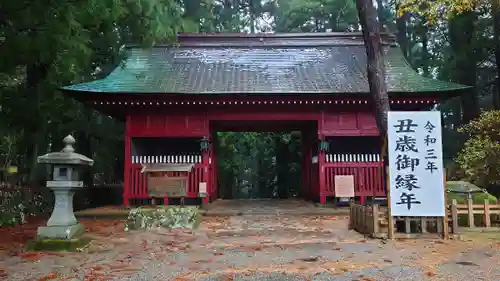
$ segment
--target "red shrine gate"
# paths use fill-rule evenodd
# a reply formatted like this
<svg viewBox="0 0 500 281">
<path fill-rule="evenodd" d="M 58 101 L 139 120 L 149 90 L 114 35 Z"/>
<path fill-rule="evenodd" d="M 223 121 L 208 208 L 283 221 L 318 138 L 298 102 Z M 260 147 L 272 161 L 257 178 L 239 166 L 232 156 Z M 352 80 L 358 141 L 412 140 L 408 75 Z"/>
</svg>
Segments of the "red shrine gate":
<svg viewBox="0 0 500 281">
<path fill-rule="evenodd" d="M 335 197 L 334 175 L 355 175 L 355 193 L 363 202 L 365 197 L 385 196 L 383 163 L 376 151 L 347 151 L 331 149 L 333 153 L 320 149 L 320 141 L 331 143 L 337 138 L 342 139 L 350 136 L 367 137 L 366 141 L 373 141 L 373 137 L 378 135 L 374 119 L 371 115 L 352 111 L 353 109 L 363 107 L 364 101 L 358 100 L 344 100 L 332 105 L 326 100 L 269 100 L 264 101 L 242 101 L 209 101 L 215 105 L 219 102 L 221 106 L 209 115 L 196 117 L 196 112 L 177 121 L 175 117 L 152 114 L 131 116 L 127 121 L 126 134 L 126 145 L 130 154 L 125 157 L 132 160 L 124 177 L 130 179 L 126 187 L 125 200 L 149 198 L 147 184 L 147 175 L 141 172 L 144 163 L 194 163 L 192 171 L 185 174 L 189 177 L 187 197 L 199 198 L 198 190 L 200 182 L 206 182 L 208 195 L 204 200 L 207 202 L 218 197 L 216 165 L 217 156 L 214 152 L 212 140 L 215 133 L 222 131 L 300 131 L 302 138 L 302 196 L 307 199 L 319 199 L 321 203 L 326 203 L 326 197 Z M 142 140 L 151 138 L 168 143 L 167 139 L 181 138 L 184 142 L 184 146 L 172 145 L 174 151 L 163 150 L 147 153 L 145 149 L 134 149 L 134 143 L 137 147 Z M 276 110 L 275 106 L 285 102 L 286 108 L 295 112 L 293 114 Z M 328 106 L 333 111 L 339 110 L 343 113 L 328 112 L 321 114 L 314 109 Z M 201 151 L 199 142 L 207 136 L 207 150 Z M 223 103 L 233 107 L 224 111 Z M 187 115 L 188 108 L 186 103 L 183 112 Z M 150 145 L 157 148 L 160 146 L 151 141 Z M 259 111 L 254 116 L 251 111 Z M 172 173 L 173 177 L 180 173 Z"/>
<path fill-rule="evenodd" d="M 124 68 L 119 67 L 104 79 L 62 88 L 65 92 L 102 112 L 125 121 L 125 149 L 124 206 L 138 199 L 149 199 L 147 174 L 143 172 L 144 165 L 178 163 L 189 165 L 189 172 L 163 170 L 168 176 L 187 176 L 187 188 L 184 197 L 199 198 L 200 187 L 206 188 L 205 204 L 218 197 L 218 185 L 216 169 L 217 156 L 214 152 L 212 140 L 217 131 L 300 131 L 302 139 L 302 195 L 307 199 L 316 199 L 326 204 L 326 198 L 335 196 L 335 175 L 354 175 L 355 195 L 364 203 L 365 197 L 386 196 L 383 164 L 379 154 L 381 146 L 368 92 L 365 51 L 361 33 L 316 33 L 311 34 L 243 34 L 185 35 L 179 36 L 178 46 L 157 46 L 151 49 L 132 48 Z M 466 90 L 465 86 L 422 77 L 409 67 L 399 49 L 390 38 L 385 38 L 387 80 L 392 110 L 420 110 L 438 104 L 442 98 L 455 96 Z M 176 195 L 163 198 L 166 205 Z"/>
</svg>

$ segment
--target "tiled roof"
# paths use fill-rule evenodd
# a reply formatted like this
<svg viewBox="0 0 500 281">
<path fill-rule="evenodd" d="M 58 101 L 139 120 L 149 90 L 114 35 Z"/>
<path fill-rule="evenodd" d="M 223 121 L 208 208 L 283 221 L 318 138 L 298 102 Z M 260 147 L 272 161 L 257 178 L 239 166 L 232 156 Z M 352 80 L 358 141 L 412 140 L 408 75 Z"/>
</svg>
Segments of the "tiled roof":
<svg viewBox="0 0 500 281">
<path fill-rule="evenodd" d="M 183 93 L 187 94 L 272 93 L 369 93 L 367 78 L 365 50 L 361 36 L 348 36 L 291 37 L 253 38 L 259 40 L 224 40 L 200 36 L 188 37 L 175 46 L 157 46 L 148 49 L 134 48 L 129 49 L 130 54 L 123 67 L 116 68 L 110 75 L 103 79 L 62 88 L 72 91 L 127 93 Z M 423 77 L 413 70 L 405 60 L 399 47 L 387 43 L 385 47 L 386 79 L 389 92 L 396 93 L 429 92 L 451 91 L 468 88 L 467 86 Z"/>
</svg>

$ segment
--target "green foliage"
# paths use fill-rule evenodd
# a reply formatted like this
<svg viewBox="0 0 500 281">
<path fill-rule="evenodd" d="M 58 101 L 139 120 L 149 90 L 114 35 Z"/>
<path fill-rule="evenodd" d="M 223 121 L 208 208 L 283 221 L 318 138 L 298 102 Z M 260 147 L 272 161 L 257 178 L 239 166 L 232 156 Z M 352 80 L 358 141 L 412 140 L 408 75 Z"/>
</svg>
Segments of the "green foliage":
<svg viewBox="0 0 500 281">
<path fill-rule="evenodd" d="M 193 229 L 197 227 L 201 221 L 201 215 L 198 206 L 160 206 L 155 208 L 147 208 L 141 207 L 130 210 L 128 218 L 125 227 L 125 231 L 142 229 L 147 230 L 162 228 L 172 229 L 173 228 L 184 228 Z"/>
<path fill-rule="evenodd" d="M 458 131 L 470 134 L 470 139 L 466 141 L 463 149 L 458 155 L 456 159 L 460 166 L 461 171 L 468 180 L 480 186 L 496 185 L 500 184 L 500 163 L 498 160 L 500 156 L 500 110 L 492 110 L 483 112 L 480 117 L 472 121 L 463 127 Z"/>
<path fill-rule="evenodd" d="M 3 1 L 0 5 L 0 10 L 3 16 L 0 22 L 0 54 L 3 58 L 0 64 L 0 102 L 2 106 L 0 113 L 0 133 L 6 137 L 0 140 L 1 153 L 8 155 L 9 160 L 20 167 L 20 173 L 29 174 L 29 180 L 35 181 L 38 174 L 45 174 L 43 168 L 36 165 L 36 157 L 50 150 L 59 150 L 62 138 L 69 133 L 73 133 L 77 139 L 77 149 L 83 154 L 96 157 L 101 164 L 93 168 L 98 173 L 117 174 L 109 168 L 115 166 L 117 156 L 123 153 L 108 147 L 121 147 L 115 143 L 122 141 L 123 126 L 117 122 L 101 115 L 73 100 L 62 97 L 56 88 L 63 85 L 100 78 L 108 73 L 118 65 L 124 57 L 123 44 L 139 44 L 149 46 L 158 41 L 172 40 L 183 27 L 183 5 L 176 0 L 141 0 L 137 1 L 117 0 L 91 0 L 75 1 L 69 0 L 45 1 L 37 0 L 33 1 L 23 0 L 20 1 Z"/>
<path fill-rule="evenodd" d="M 218 134 L 216 150 L 218 169 L 219 183 L 221 187 L 220 193 L 223 198 L 268 198 L 280 196 L 297 196 L 300 183 L 300 140 L 287 133 L 261 133 L 249 132 L 243 133 L 226 132 Z"/>
<path fill-rule="evenodd" d="M 32 0 L 0 2 L 0 54 L 2 58 L 0 62 L 0 153 L 6 160 L 1 165 L 16 164 L 24 178 L 45 174 L 45 168 L 36 165 L 35 157 L 50 150 L 60 150 L 62 138 L 72 132 L 77 139 L 77 151 L 92 157 L 96 161 L 89 179 L 100 182 L 120 181 L 123 175 L 123 124 L 60 95 L 55 89 L 59 86 L 99 78 L 107 74 L 123 60 L 123 44 L 138 43 L 148 47 L 155 42 L 172 40 L 177 31 L 196 32 L 301 31 L 306 32 L 359 30 L 356 8 L 352 0 L 287 0 L 248 1 L 176 0 L 56 0 L 52 1 Z M 398 30 L 408 41 L 408 60 L 415 69 L 429 76 L 452 80 L 464 73 L 469 76 L 470 69 L 457 67 L 457 61 L 466 60 L 479 67 L 477 74 L 478 92 L 481 106 L 492 105 L 491 96 L 499 90 L 493 86 L 498 73 L 490 60 L 495 47 L 491 10 L 486 1 L 452 0 L 426 1 L 403 0 L 398 2 L 402 12 L 407 12 L 402 31 Z M 300 171 L 297 159 L 285 159 L 288 165 L 275 164 L 279 143 L 286 144 L 288 151 L 297 156 L 299 142 L 291 138 L 289 134 L 224 133 L 219 135 L 220 144 L 217 153 L 220 181 L 232 189 L 236 178 L 241 185 L 244 179 L 259 185 L 262 189 L 277 186 L 277 170 L 290 170 L 288 184 L 297 186 L 300 182 Z M 461 174 L 482 186 L 496 182 L 497 169 L 494 159 L 498 152 L 496 127 L 494 132 L 472 133 L 473 137 L 458 158 Z M 462 146 L 464 134 L 457 133 L 463 114 L 459 98 L 440 105 L 443 116 L 445 157 L 451 159 Z M 463 49 L 452 48 L 449 16 L 470 11 L 473 6 L 478 15 L 474 20 L 474 37 Z M 395 27 L 395 8 L 392 1 L 376 1 L 387 27 Z M 474 56 L 464 55 L 464 50 L 473 50 Z M 467 18 L 453 18 L 470 25 Z"/>
<path fill-rule="evenodd" d="M 318 0 L 308 1 L 300 0 L 284 1 L 277 0 L 271 2 L 267 5 L 273 5 L 273 11 L 277 17 L 275 24 L 275 29 L 281 32 L 292 31 L 312 32 L 335 31 L 348 31 L 356 29 L 358 22 L 356 6 L 354 1 L 344 0 Z"/>
<path fill-rule="evenodd" d="M 50 212 L 53 205 L 53 195 L 49 192 L 32 190 L 28 188 L 23 188 L 19 186 L 5 185 L 0 185 L 0 227 L 6 226 L 10 226 L 24 223 L 26 217 L 41 214 L 46 214 Z"/>
</svg>

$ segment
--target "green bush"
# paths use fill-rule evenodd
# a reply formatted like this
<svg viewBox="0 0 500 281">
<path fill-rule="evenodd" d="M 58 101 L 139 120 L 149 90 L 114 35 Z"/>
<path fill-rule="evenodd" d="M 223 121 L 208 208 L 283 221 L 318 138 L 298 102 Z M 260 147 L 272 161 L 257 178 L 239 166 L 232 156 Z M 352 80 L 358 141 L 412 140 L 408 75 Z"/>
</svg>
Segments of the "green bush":
<svg viewBox="0 0 500 281">
<path fill-rule="evenodd" d="M 464 147 L 457 156 L 456 160 L 460 168 L 461 172 L 467 180 L 479 186 L 500 186 L 500 110 L 492 110 L 483 112 L 480 117 L 472 121 L 458 130 L 460 132 L 469 134 L 470 138 L 465 142 Z"/>
<path fill-rule="evenodd" d="M 25 222 L 26 217 L 50 212 L 53 205 L 53 196 L 50 192 L 44 188 L 40 191 L 36 191 L 27 187 L 15 186 L 14 185 L 2 184 L 0 187 L 0 227 L 21 224 Z"/>
<path fill-rule="evenodd" d="M 485 199 L 488 199 L 490 204 L 496 204 L 499 200 L 494 196 L 488 193 L 476 193 L 472 195 L 473 203 L 474 204 L 483 204 Z M 449 203 L 451 203 L 453 199 L 456 199 L 458 204 L 466 204 L 467 202 L 467 196 L 465 195 L 461 195 L 454 193 L 451 192 L 447 193 L 447 199 Z"/>
</svg>

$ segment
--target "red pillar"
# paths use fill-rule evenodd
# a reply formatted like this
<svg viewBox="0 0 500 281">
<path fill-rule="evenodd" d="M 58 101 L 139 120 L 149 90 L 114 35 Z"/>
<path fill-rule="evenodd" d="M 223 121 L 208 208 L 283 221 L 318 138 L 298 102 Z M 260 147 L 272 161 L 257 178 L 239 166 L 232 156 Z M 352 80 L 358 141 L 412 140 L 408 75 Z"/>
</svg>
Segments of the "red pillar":
<svg viewBox="0 0 500 281">
<path fill-rule="evenodd" d="M 319 186 L 320 204 L 326 204 L 326 184 L 325 179 L 326 181 L 325 170 L 325 162 L 326 158 L 325 155 L 326 155 L 324 151 L 319 151 L 318 154 L 318 158 L 319 178 Z"/>
<path fill-rule="evenodd" d="M 210 151 L 202 151 L 202 155 L 203 173 L 203 179 L 207 186 L 207 192 L 206 197 L 202 198 L 202 203 L 207 205 L 210 201 L 210 197 L 212 193 L 211 178 L 211 176 L 209 172 L 209 165 Z"/>
<path fill-rule="evenodd" d="M 326 180 L 325 171 L 326 153 L 327 152 L 323 151 L 318 147 L 318 156 L 319 182 L 319 190 L 320 204 L 326 204 Z M 321 135 L 317 135 L 319 140 L 323 140 L 325 136 Z"/>
<path fill-rule="evenodd" d="M 129 206 L 130 204 L 130 194 L 131 188 L 132 188 L 130 179 L 131 165 L 131 145 L 130 128 L 130 124 L 131 120 L 129 115 L 126 118 L 126 123 L 124 140 L 125 144 L 124 163 L 124 178 L 123 201 L 123 205 L 125 206 Z"/>
</svg>

